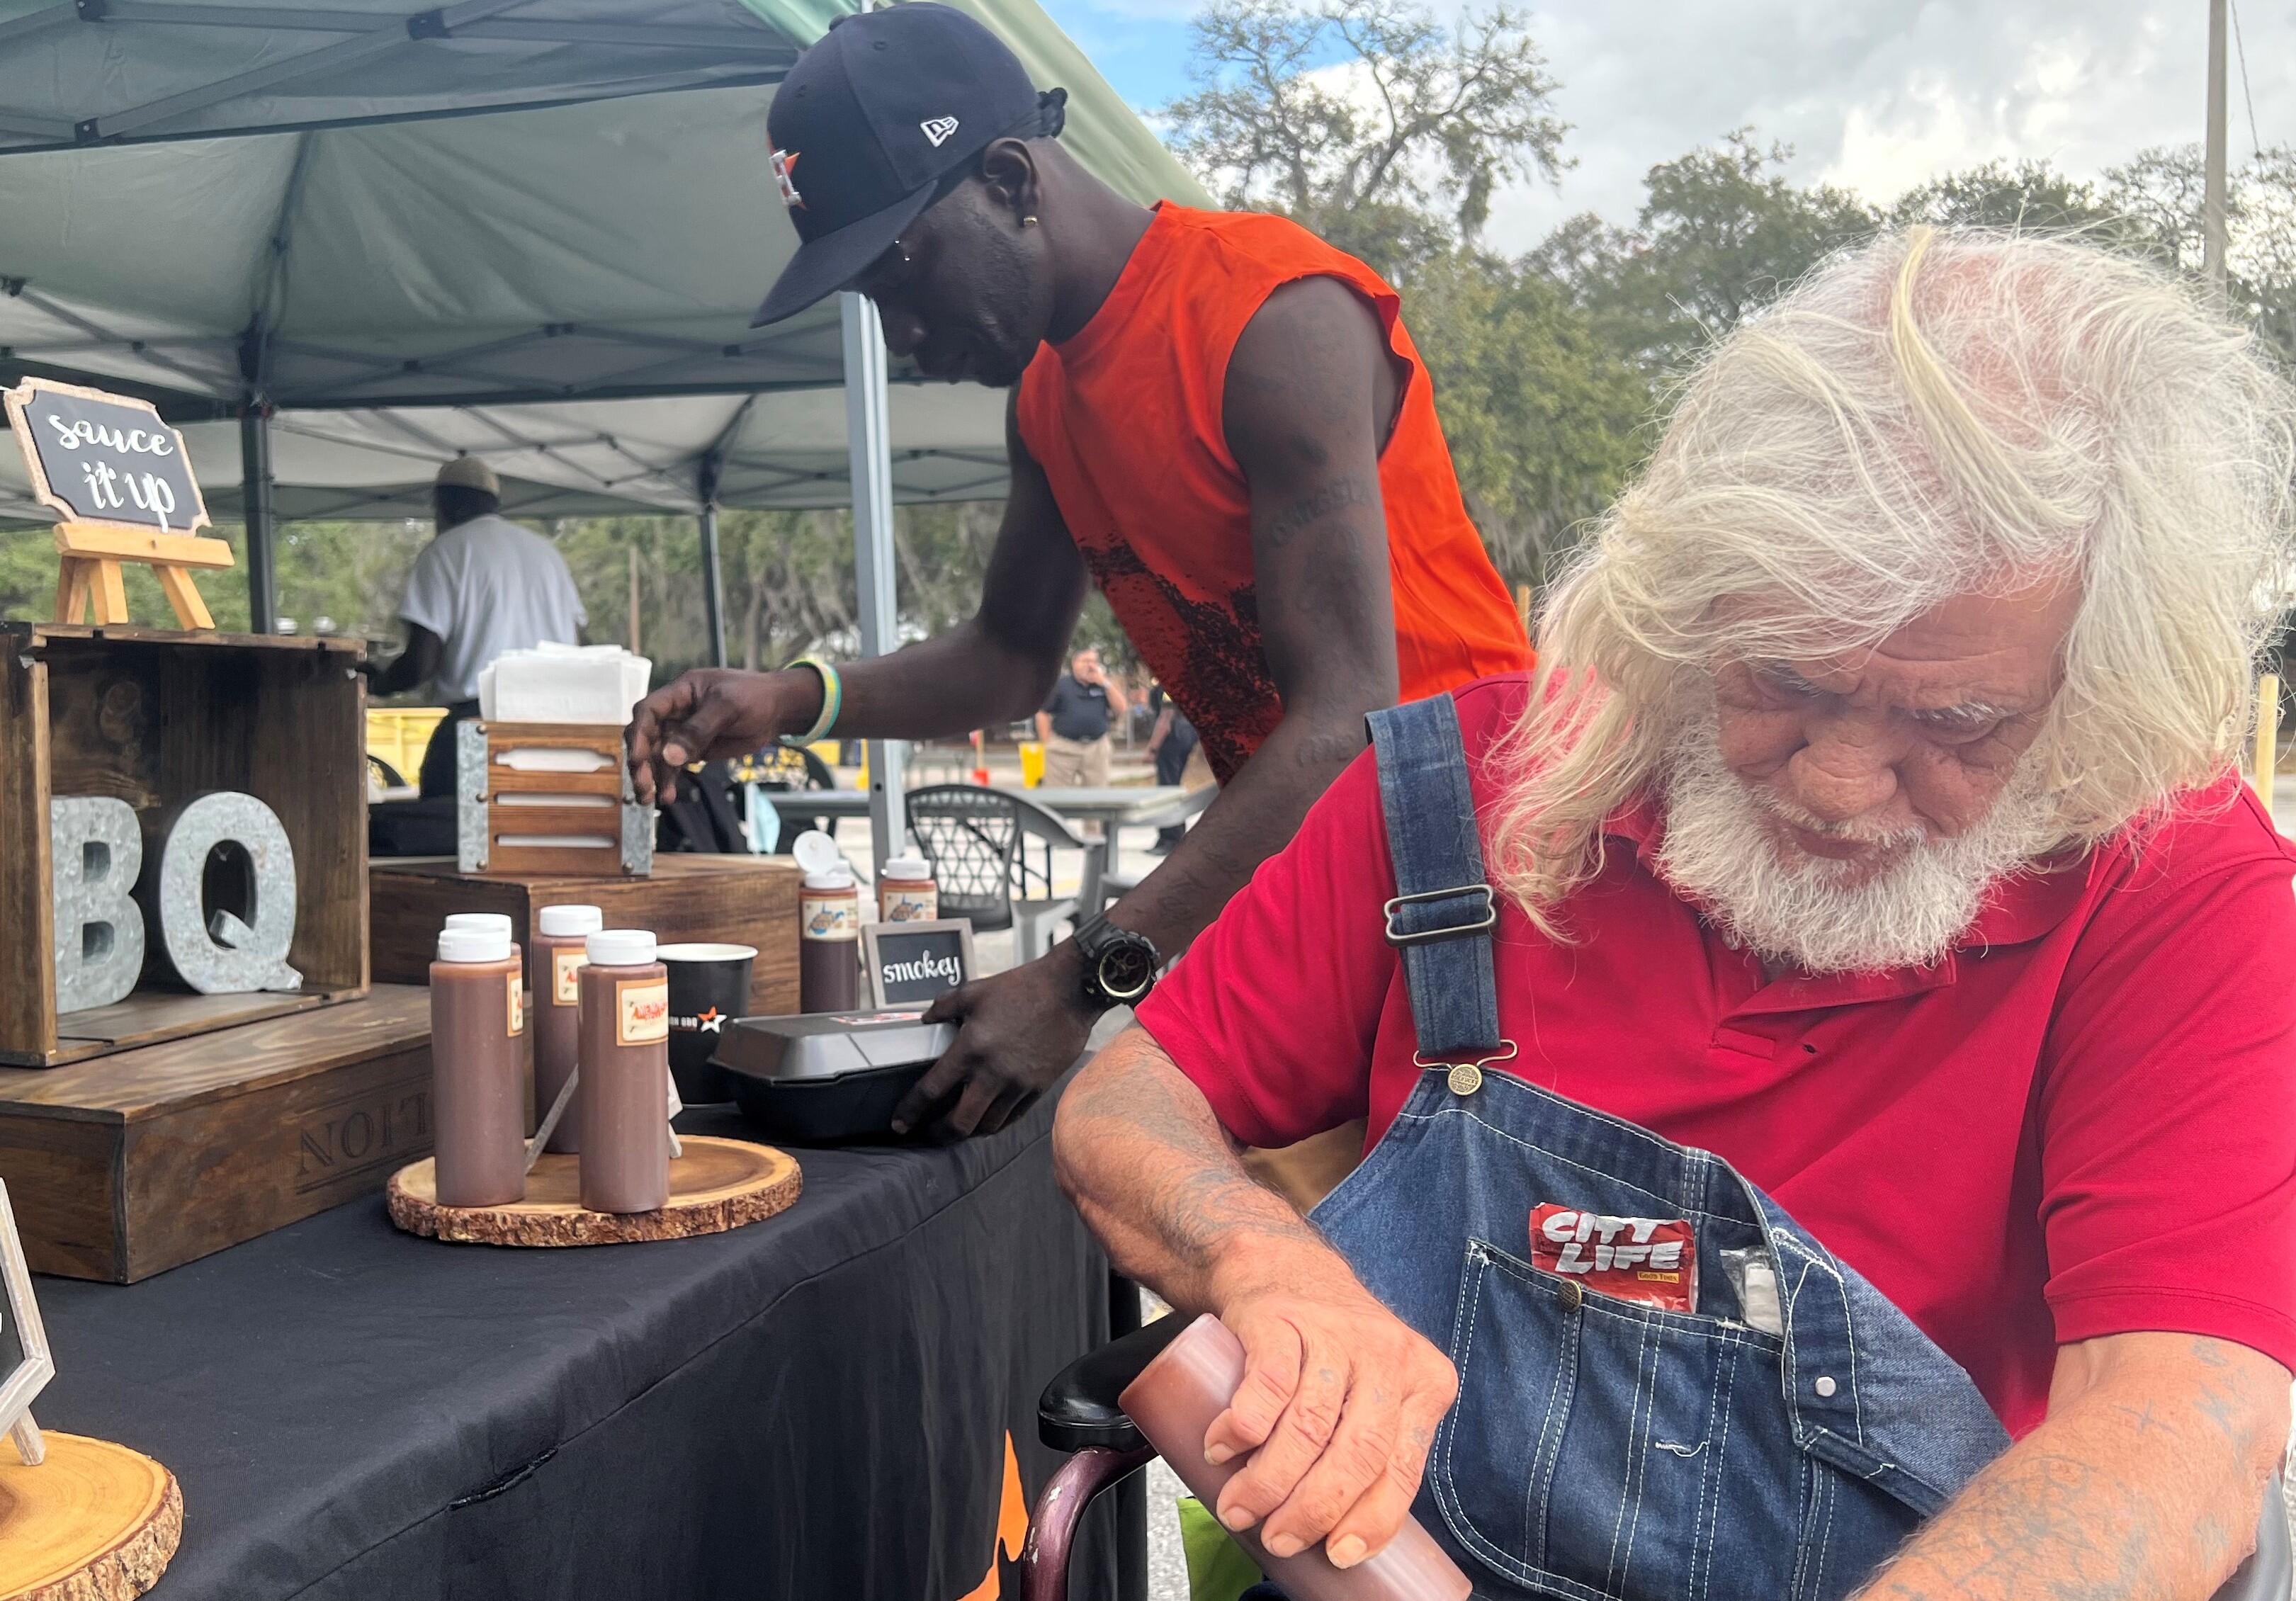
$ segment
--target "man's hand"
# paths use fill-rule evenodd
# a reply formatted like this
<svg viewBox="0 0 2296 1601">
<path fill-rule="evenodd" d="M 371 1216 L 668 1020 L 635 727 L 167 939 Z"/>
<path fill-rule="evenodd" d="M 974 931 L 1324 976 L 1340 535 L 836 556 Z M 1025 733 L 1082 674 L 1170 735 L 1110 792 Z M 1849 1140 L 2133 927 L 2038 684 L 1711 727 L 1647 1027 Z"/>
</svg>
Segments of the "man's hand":
<svg viewBox="0 0 2296 1601">
<path fill-rule="evenodd" d="M 781 735 L 808 728 L 819 715 L 823 689 L 821 677 L 809 669 L 760 674 L 726 668 L 690 670 L 637 706 L 627 735 L 627 758 L 639 802 L 650 805 L 676 800 L 678 773 L 689 763 L 748 754 Z"/>
<path fill-rule="evenodd" d="M 1456 1395 L 1456 1375 L 1445 1355 L 1382 1306 L 1348 1273 L 1318 1273 L 1319 1258 L 1301 1252 L 1303 1274 L 1283 1276 L 1296 1283 L 1237 1294 L 1218 1313 L 1247 1351 L 1246 1374 L 1231 1404 L 1206 1433 L 1206 1456 L 1216 1463 L 1255 1453 L 1221 1493 L 1216 1511 L 1230 1530 L 1253 1529 L 1272 1555 L 1290 1556 L 1322 1539 L 1334 1566 L 1348 1568 L 1383 1548 L 1401 1526 L 1418 1488 L 1434 1432 Z"/>
<path fill-rule="evenodd" d="M 1254 1528 L 1271 1553 L 1293 1554 L 1321 1539 L 1334 1564 L 1349 1567 L 1384 1548 L 1408 1514 L 1435 1429 L 1456 1395 L 1456 1378 L 1447 1359 L 1373 1298 L 1322 1236 L 1280 1197 L 1253 1182 L 1238 1162 L 1238 1148 L 1203 1096 L 1144 1030 L 1136 1026 L 1103 1050 L 1066 1088 L 1054 1125 L 1054 1151 L 1057 1178 L 1117 1266 L 1186 1311 L 1213 1310 L 1245 1346 L 1247 1372 L 1230 1406 L 1208 1429 L 1205 1450 L 1222 1460 L 1255 1453 L 1223 1491 L 1216 1510 L 1229 1528 Z"/>
<path fill-rule="evenodd" d="M 1063 943 L 1040 959 L 943 994 L 924 1013 L 926 1022 L 959 1022 L 959 1034 L 948 1051 L 914 1085 L 896 1109 L 891 1123 L 898 1133 L 917 1126 L 961 1087 L 963 1092 L 939 1126 L 955 1137 L 995 1132 L 1065 1071 L 1080 1055 L 1097 1014 L 1082 995 L 1080 963 L 1071 943 Z"/>
</svg>

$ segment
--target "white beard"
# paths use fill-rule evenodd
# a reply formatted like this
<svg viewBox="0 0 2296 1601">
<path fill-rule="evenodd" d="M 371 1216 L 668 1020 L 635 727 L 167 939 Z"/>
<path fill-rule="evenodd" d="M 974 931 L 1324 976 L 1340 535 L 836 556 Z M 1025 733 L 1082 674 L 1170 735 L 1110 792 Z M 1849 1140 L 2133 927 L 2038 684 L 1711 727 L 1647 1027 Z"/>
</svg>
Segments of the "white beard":
<svg viewBox="0 0 2296 1601">
<path fill-rule="evenodd" d="M 1877 837 L 1853 825 L 1839 831 L 1844 838 L 1878 840 L 1885 859 L 1836 860 L 1798 851 L 1765 817 L 1781 809 L 1728 769 L 1710 703 L 1689 713 L 1673 743 L 1661 783 L 1667 827 L 1655 869 L 1675 890 L 1696 899 L 1728 937 L 1774 964 L 1821 974 L 1928 965 L 1942 958 L 1974 920 L 1992 886 L 2054 845 L 2054 811 L 2022 761 L 1979 825 L 1952 838 L 1931 842 L 1921 829 Z"/>
</svg>

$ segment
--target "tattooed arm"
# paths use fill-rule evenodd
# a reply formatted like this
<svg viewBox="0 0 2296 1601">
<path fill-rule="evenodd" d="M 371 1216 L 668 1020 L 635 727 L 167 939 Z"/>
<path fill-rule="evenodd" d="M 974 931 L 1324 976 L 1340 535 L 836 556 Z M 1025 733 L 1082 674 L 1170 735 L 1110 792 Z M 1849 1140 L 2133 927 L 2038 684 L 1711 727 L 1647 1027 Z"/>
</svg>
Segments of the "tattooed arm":
<svg viewBox="0 0 2296 1601">
<path fill-rule="evenodd" d="M 1456 1392 L 1448 1359 L 1374 1299 L 1318 1233 L 1283 1201 L 1251 1182 L 1206 1099 L 1144 1030 L 1134 1027 L 1109 1046 L 1073 1080 L 1060 1105 L 1053 1137 L 1059 1180 L 1118 1266 L 1185 1311 L 1216 1311 L 1245 1347 L 1248 1370 L 1232 1405 L 1207 1432 L 1207 1454 L 1218 1461 L 1257 1449 L 1253 1458 L 1222 1492 L 1216 1512 L 1232 1530 L 1257 1525 L 1270 1551 L 1287 1556 L 1327 1537 L 1326 1554 L 1343 1568 L 1382 1548 L 1400 1525 L 1415 1492 L 1434 1430 Z"/>
<path fill-rule="evenodd" d="M 1379 479 L 1380 457 L 1399 406 L 1401 386 L 1377 316 L 1368 303 L 1335 278 L 1310 277 L 1275 290 L 1247 324 L 1232 354 L 1222 398 L 1225 438 L 1250 491 L 1256 610 L 1269 670 L 1283 700 L 1283 719 L 1170 856 L 1110 912 L 1111 922 L 1145 932 L 1168 952 L 1177 949 L 1209 924 L 1262 860 L 1288 843 L 1312 803 L 1365 745 L 1364 714 L 1395 702 L 1398 690 L 1387 538 Z"/>
<path fill-rule="evenodd" d="M 2060 1350 L 2046 1420 L 1984 1472 L 1861 1592 L 1866 1601 L 2206 1601 L 2253 1547 L 2266 1482 L 2280 1461 L 2290 1430 L 2290 1373 L 2270 1359 L 2230 1342 L 2179 1334 L 2134 1333 L 2086 1341 Z"/>
<path fill-rule="evenodd" d="M 1400 385 L 1374 311 L 1336 279 L 1309 278 L 1276 290 L 1248 324 L 1232 355 L 1223 395 L 1226 441 L 1250 489 L 1257 612 L 1268 667 L 1283 704 L 1281 722 L 1163 863 L 1107 910 L 1111 924 L 1144 933 L 1165 953 L 1177 952 L 1212 921 L 1262 861 L 1289 843 L 1309 808 L 1365 745 L 1364 714 L 1397 700 L 1398 673 L 1378 458 L 1399 405 Z M 962 1084 L 964 1091 L 941 1121 L 953 1133 L 993 1130 L 1076 1060 L 1096 1014 L 1084 997 L 1082 959 L 1070 940 L 1034 962 L 942 996 L 927 1015 L 965 1025 L 955 1046 L 911 1088 L 894 1115 L 897 1129 L 917 1123 Z M 889 661 L 924 661 L 938 641 L 909 647 Z M 865 669 L 847 676 L 848 706 Z"/>
</svg>

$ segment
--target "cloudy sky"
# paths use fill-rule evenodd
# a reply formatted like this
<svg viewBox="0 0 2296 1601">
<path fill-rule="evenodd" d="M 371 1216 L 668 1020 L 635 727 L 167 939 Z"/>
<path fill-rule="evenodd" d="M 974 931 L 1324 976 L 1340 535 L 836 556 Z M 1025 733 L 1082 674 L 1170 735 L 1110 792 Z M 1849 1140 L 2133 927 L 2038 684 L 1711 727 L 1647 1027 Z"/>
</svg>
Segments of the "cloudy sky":
<svg viewBox="0 0 2296 1601">
<path fill-rule="evenodd" d="M 1648 167 L 1743 124 L 1795 146 L 1797 177 L 1833 180 L 1881 201 L 1930 176 L 1996 158 L 2046 158 L 2066 170 L 2090 177 L 2147 145 L 2198 140 L 2203 114 L 2207 0 L 1548 0 L 1533 10 L 1533 30 L 1562 85 L 1555 107 L 1574 127 L 1566 148 L 1578 161 L 1556 191 L 1539 186 L 1509 195 L 1495 212 L 1489 242 L 1510 250 L 1529 247 L 1562 216 L 1590 208 L 1621 221 L 1632 218 Z M 1045 0 L 1049 10 L 1134 105 L 1152 109 L 1186 89 L 1187 20 L 1197 0 Z M 2258 135 L 2265 144 L 2296 142 L 2296 0 L 2245 0 L 2239 12 Z M 2232 61 L 2232 150 L 2236 160 L 2251 146 L 2237 55 Z"/>
</svg>

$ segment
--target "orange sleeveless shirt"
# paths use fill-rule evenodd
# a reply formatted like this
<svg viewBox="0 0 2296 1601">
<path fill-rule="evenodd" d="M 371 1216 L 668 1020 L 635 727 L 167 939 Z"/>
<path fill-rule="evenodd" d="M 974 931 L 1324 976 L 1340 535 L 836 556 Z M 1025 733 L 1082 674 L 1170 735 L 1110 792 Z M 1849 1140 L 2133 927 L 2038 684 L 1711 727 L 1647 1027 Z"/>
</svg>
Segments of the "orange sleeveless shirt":
<svg viewBox="0 0 2296 1601">
<path fill-rule="evenodd" d="M 1236 339 L 1272 291 L 1294 279 L 1327 275 L 1352 285 L 1375 307 L 1393 353 L 1410 366 L 1381 468 L 1402 699 L 1420 699 L 1480 677 L 1525 668 L 1531 657 L 1517 611 L 1464 509 L 1424 369 L 1399 318 L 1399 296 L 1368 267 L 1290 221 L 1265 214 L 1208 212 L 1164 202 L 1094 319 L 1064 343 L 1041 345 L 1021 380 L 1017 415 L 1023 443 L 1044 471 L 1070 533 L 1134 645 L 1197 729 L 1214 774 L 1225 784 L 1276 726 L 1283 710 L 1258 627 L 1249 488 L 1226 442 L 1222 418 L 1226 373 Z"/>
</svg>

